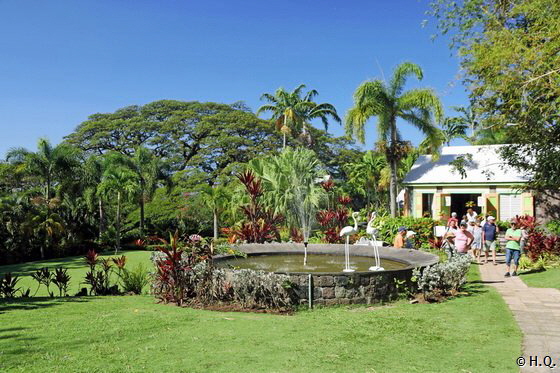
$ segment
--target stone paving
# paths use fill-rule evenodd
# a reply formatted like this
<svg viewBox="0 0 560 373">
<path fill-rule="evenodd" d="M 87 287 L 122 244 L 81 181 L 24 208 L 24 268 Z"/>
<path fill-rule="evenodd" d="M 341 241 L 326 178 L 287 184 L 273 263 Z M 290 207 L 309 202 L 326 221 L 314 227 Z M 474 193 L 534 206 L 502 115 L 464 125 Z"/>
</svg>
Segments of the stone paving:
<svg viewBox="0 0 560 373">
<path fill-rule="evenodd" d="M 487 264 L 479 266 L 483 282 L 496 288 L 510 308 L 524 335 L 523 339 L 522 354 L 526 359 L 526 366 L 521 368 L 521 372 L 560 372 L 560 290 L 548 288 L 530 288 L 518 277 L 505 278 L 505 264 L 503 256 L 498 255 L 498 265 L 494 266 L 490 260 Z M 537 367 L 529 367 L 529 356 L 538 356 Z M 545 366 L 550 364 L 543 360 L 545 356 L 549 356 L 553 359 L 551 364 L 556 364 L 555 370 Z M 540 368 L 538 364 L 543 364 Z"/>
</svg>

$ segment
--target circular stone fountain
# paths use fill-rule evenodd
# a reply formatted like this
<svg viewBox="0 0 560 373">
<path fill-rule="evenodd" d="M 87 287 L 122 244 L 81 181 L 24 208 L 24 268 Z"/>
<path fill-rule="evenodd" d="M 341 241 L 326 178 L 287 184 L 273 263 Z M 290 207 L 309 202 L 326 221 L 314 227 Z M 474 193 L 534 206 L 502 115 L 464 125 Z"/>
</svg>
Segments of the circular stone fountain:
<svg viewBox="0 0 560 373">
<path fill-rule="evenodd" d="M 355 272 L 344 272 L 344 244 L 309 244 L 307 250 L 308 256 L 307 265 L 303 266 L 304 250 L 303 244 L 291 243 L 272 243 L 270 244 L 244 244 L 239 246 L 238 250 L 246 253 L 248 258 L 241 258 L 230 255 L 217 256 L 214 260 L 215 264 L 222 267 L 237 269 L 246 268 L 288 275 L 295 287 L 301 304 L 309 302 L 310 292 L 314 304 L 353 304 L 364 303 L 368 304 L 396 298 L 403 287 L 409 286 L 413 268 L 436 264 L 439 257 L 422 251 L 384 247 L 379 248 L 379 254 L 382 260 L 383 271 L 369 271 L 368 268 L 374 264 L 374 252 L 372 246 L 350 245 L 350 266 Z"/>
</svg>

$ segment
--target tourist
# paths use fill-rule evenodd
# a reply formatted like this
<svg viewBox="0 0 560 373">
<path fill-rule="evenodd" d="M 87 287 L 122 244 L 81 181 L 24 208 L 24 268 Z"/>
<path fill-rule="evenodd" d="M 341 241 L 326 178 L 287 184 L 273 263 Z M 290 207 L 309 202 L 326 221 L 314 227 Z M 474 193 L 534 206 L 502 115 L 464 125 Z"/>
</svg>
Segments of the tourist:
<svg viewBox="0 0 560 373">
<path fill-rule="evenodd" d="M 472 232 L 471 233 L 473 234 L 474 240 L 472 244 L 472 250 L 473 258 L 476 259 L 477 263 L 481 262 L 480 261 L 480 258 L 481 250 L 483 246 L 483 233 L 482 228 L 480 225 L 480 221 L 478 218 L 477 220 L 474 224 L 474 228 Z"/>
<path fill-rule="evenodd" d="M 470 247 L 474 240 L 474 236 L 467 230 L 467 223 L 461 223 L 460 228 L 455 234 L 454 241 L 455 247 L 455 251 L 459 254 L 464 255 L 468 254 Z"/>
<path fill-rule="evenodd" d="M 477 219 L 477 214 L 472 208 L 468 208 L 466 216 L 467 222 L 475 222 Z"/>
<path fill-rule="evenodd" d="M 521 229 L 518 228 L 516 222 L 512 220 L 511 224 L 511 228 L 506 231 L 505 236 L 506 241 L 507 239 L 506 248 L 506 270 L 505 277 L 510 277 L 510 266 L 512 259 L 513 261 L 511 276 L 518 276 L 516 271 L 519 263 L 520 253 L 520 243 L 522 235 Z"/>
<path fill-rule="evenodd" d="M 485 257 L 484 264 L 488 263 L 488 257 L 489 251 L 493 251 L 492 252 L 493 265 L 497 265 L 496 260 L 496 256 L 497 234 L 499 233 L 499 229 L 495 222 L 496 218 L 492 216 L 488 216 L 487 221 L 482 227 L 482 240 L 483 244 L 482 249 L 484 251 Z"/>
<path fill-rule="evenodd" d="M 453 221 L 455 223 L 455 227 L 457 227 L 459 222 L 457 218 L 457 214 L 456 212 L 452 212 L 451 216 L 448 220 L 447 225 L 447 227 L 450 227 Z"/>
<path fill-rule="evenodd" d="M 414 240 L 416 233 L 415 231 L 409 230 L 408 232 L 407 230 L 405 241 L 405 247 L 409 249 L 413 249 L 414 247 Z"/>
<path fill-rule="evenodd" d="M 402 226 L 398 228 L 398 231 L 394 239 L 393 243 L 393 247 L 398 248 L 403 248 L 405 245 L 405 238 L 407 231 L 406 227 Z"/>
<path fill-rule="evenodd" d="M 463 215 L 462 219 L 461 220 L 459 225 L 462 224 L 467 224 L 468 227 L 468 221 L 469 223 L 467 216 L 468 215 Z"/>
</svg>

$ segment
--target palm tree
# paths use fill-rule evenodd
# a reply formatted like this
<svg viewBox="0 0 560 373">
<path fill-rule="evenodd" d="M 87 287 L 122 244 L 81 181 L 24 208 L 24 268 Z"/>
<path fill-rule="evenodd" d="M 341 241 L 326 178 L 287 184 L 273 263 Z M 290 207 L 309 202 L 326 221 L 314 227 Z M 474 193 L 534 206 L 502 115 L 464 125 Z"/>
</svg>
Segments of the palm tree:
<svg viewBox="0 0 560 373">
<path fill-rule="evenodd" d="M 293 149 L 287 146 L 279 155 L 271 157 L 254 159 L 249 162 L 249 166 L 261 180 L 265 193 L 262 200 L 277 214 L 287 214 L 288 225 L 302 229 L 304 240 L 308 240 L 311 228 L 320 202 L 324 196 L 323 188 L 316 181 L 325 175 L 315 153 L 311 150 L 303 148 Z"/>
<path fill-rule="evenodd" d="M 124 161 L 122 159 L 123 155 L 115 153 L 109 155 L 106 159 L 102 180 L 98 187 L 98 193 L 103 196 L 106 200 L 116 200 L 116 218 L 115 222 L 116 234 L 116 238 L 115 255 L 120 247 L 121 213 L 121 208 L 122 202 L 138 195 L 140 191 L 140 187 L 137 175 L 129 168 L 123 166 Z"/>
<path fill-rule="evenodd" d="M 169 167 L 165 164 L 148 149 L 141 146 L 136 148 L 133 157 L 118 157 L 114 160 L 120 162 L 123 167 L 127 167 L 137 175 L 140 191 L 138 196 L 138 200 L 140 209 L 140 236 L 144 236 L 145 226 L 145 203 L 150 201 L 153 197 L 160 181 L 167 185 L 169 191 L 171 187 L 171 173 Z"/>
<path fill-rule="evenodd" d="M 29 175 L 33 177 L 37 177 L 44 184 L 44 197 L 47 202 L 51 198 L 53 183 L 58 180 L 60 181 L 64 176 L 71 175 L 73 171 L 79 164 L 78 154 L 77 150 L 68 144 L 62 143 L 54 147 L 51 144 L 48 139 L 42 138 L 38 140 L 38 147 L 37 152 L 31 152 L 24 148 L 16 148 L 9 151 L 6 158 L 9 162 L 14 163 L 24 164 Z"/>
<path fill-rule="evenodd" d="M 52 190 L 55 182 L 62 182 L 67 178 L 71 176 L 79 164 L 79 158 L 77 149 L 67 144 L 63 143 L 53 147 L 48 139 L 42 138 L 38 141 L 38 148 L 36 152 L 31 152 L 24 148 L 16 148 L 9 151 L 6 158 L 11 163 L 24 165 L 26 171 L 31 178 L 37 178 L 44 188 L 42 201 L 46 209 L 44 226 L 50 225 L 47 221 L 51 215 L 50 209 L 53 205 L 51 197 L 53 195 Z M 45 249 L 49 244 L 50 238 L 48 234 L 48 230 L 45 230 Z M 41 259 L 44 259 L 44 254 L 45 250 L 41 246 Z"/>
<path fill-rule="evenodd" d="M 209 207 L 212 211 L 213 217 L 213 229 L 214 239 L 218 239 L 218 220 L 220 212 L 226 207 L 230 196 L 227 190 L 224 186 L 215 185 L 211 186 L 206 185 L 201 188 L 200 192 L 203 199 L 203 203 Z"/>
<path fill-rule="evenodd" d="M 453 117 L 453 121 L 465 127 L 465 137 L 466 135 L 466 128 L 470 128 L 470 133 L 469 137 L 472 139 L 475 135 L 475 133 L 478 129 L 479 123 L 478 117 L 473 107 L 472 106 L 464 107 L 461 106 L 457 107 L 455 106 L 451 108 L 461 115 Z"/>
<path fill-rule="evenodd" d="M 308 132 L 309 121 L 315 119 L 320 119 L 327 130 L 328 128 L 328 118 L 331 117 L 336 121 L 340 123 L 340 119 L 334 106 L 327 103 L 316 104 L 312 99 L 319 94 L 316 90 L 311 90 L 302 97 L 303 90 L 306 86 L 302 83 L 291 92 L 287 92 L 284 88 L 278 88 L 274 94 L 265 93 L 260 98 L 270 103 L 262 106 L 257 110 L 257 115 L 264 112 L 271 112 L 277 128 L 283 135 L 283 148 L 286 148 L 286 135 L 297 132 L 302 139 L 309 142 L 309 130 Z"/>
<path fill-rule="evenodd" d="M 82 169 L 82 175 L 81 179 L 83 191 L 83 195 L 87 205 L 90 209 L 94 209 L 94 205 L 97 205 L 98 213 L 98 236 L 100 240 L 103 234 L 105 225 L 105 210 L 102 196 L 99 193 L 98 187 L 102 180 L 103 176 L 103 158 L 95 156 L 90 156 L 84 163 Z"/>
<path fill-rule="evenodd" d="M 442 131 L 444 136 L 444 140 L 447 146 L 449 146 L 451 141 L 456 138 L 462 138 L 466 137 L 466 133 L 467 125 L 463 124 L 456 119 L 458 118 L 454 118 L 446 118 L 445 119 L 442 125 Z"/>
<path fill-rule="evenodd" d="M 384 155 L 373 151 L 367 151 L 360 159 L 355 162 L 347 164 L 345 168 L 348 176 L 348 184 L 356 193 L 366 197 L 366 207 L 373 203 L 374 198 L 379 199 L 379 193 L 388 188 L 388 178 L 384 181 L 383 174 L 383 170 L 388 166 Z"/>
<path fill-rule="evenodd" d="M 383 149 L 391 171 L 390 186 L 390 208 L 392 216 L 396 216 L 397 212 L 396 198 L 397 194 L 397 174 L 398 162 L 403 153 L 403 144 L 397 125 L 397 118 L 402 119 L 421 131 L 429 138 L 437 141 L 439 130 L 433 123 L 433 119 L 440 121 L 443 115 L 443 110 L 439 99 L 433 90 L 424 88 L 413 89 L 403 93 L 407 78 L 412 75 L 416 76 L 420 81 L 423 77 L 423 73 L 420 67 L 414 63 L 406 62 L 396 66 L 391 80 L 388 84 L 381 80 L 366 81 L 359 86 L 354 93 L 354 106 L 348 111 L 345 124 L 346 132 L 364 143 L 365 139 L 365 124 L 371 117 L 377 117 L 378 141 L 383 144 Z"/>
</svg>

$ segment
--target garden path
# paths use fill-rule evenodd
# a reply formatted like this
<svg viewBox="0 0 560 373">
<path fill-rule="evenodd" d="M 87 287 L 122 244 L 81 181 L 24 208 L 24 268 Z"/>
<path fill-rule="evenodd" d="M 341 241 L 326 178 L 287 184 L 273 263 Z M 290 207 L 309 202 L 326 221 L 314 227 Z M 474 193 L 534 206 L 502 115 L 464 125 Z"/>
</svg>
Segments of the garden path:
<svg viewBox="0 0 560 373">
<path fill-rule="evenodd" d="M 523 356 L 526 360 L 525 366 L 521 369 L 521 373 L 532 372 L 560 371 L 560 290 L 549 288 L 530 288 L 518 277 L 505 278 L 505 262 L 502 254 L 498 259 L 498 265 L 494 266 L 490 263 L 479 266 L 483 282 L 496 288 L 510 308 L 524 335 L 523 340 Z M 543 366 L 529 367 L 529 356 L 539 357 L 537 364 L 543 364 Z M 555 370 L 547 367 L 549 361 L 543 362 L 544 356 L 549 356 L 553 359 L 552 364 L 556 364 Z"/>
</svg>

